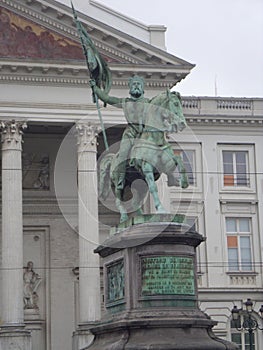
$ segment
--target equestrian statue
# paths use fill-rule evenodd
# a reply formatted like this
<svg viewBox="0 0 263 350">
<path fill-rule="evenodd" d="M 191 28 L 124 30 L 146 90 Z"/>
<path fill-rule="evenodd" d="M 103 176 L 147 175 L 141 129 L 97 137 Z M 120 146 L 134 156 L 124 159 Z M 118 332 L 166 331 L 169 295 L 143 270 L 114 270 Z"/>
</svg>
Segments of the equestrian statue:
<svg viewBox="0 0 263 350">
<path fill-rule="evenodd" d="M 117 154 L 109 153 L 104 156 L 100 163 L 99 176 L 99 198 L 105 201 L 112 187 L 115 195 L 116 204 L 121 216 L 120 221 L 122 222 L 128 219 L 127 209 L 125 207 L 125 194 L 131 192 L 132 186 L 134 181 L 139 179 L 145 182 L 153 198 L 155 208 L 157 213 L 167 213 L 160 201 L 156 183 L 162 173 L 166 174 L 170 180 L 169 183 L 174 183 L 173 176 L 177 166 L 180 174 L 180 184 L 182 188 L 188 187 L 188 180 L 182 159 L 179 155 L 175 155 L 171 146 L 166 139 L 166 133 L 182 131 L 186 126 L 186 122 L 182 111 L 182 107 L 180 95 L 176 92 L 167 91 L 158 95 L 151 99 L 144 98 L 144 81 L 142 77 L 134 76 L 129 79 L 129 89 L 130 97 L 126 98 L 111 97 L 96 85 L 94 80 L 89 81 L 94 92 L 105 104 L 109 104 L 123 109 L 127 121 L 127 125 L 121 140 L 119 150 Z M 132 211 L 142 214 L 141 206 L 145 195 L 145 186 L 139 186 L 136 191 L 136 185 L 132 192 Z"/>
<path fill-rule="evenodd" d="M 111 72 L 82 25 L 78 20 L 77 15 L 72 4 L 73 13 L 90 76 L 90 85 L 92 89 L 93 101 L 97 104 L 106 151 L 99 164 L 99 199 L 105 200 L 109 194 L 112 187 L 115 197 L 116 206 L 120 213 L 120 221 L 124 223 L 128 218 L 127 207 L 124 203 L 131 198 L 131 211 L 141 215 L 143 201 L 148 191 L 152 196 L 157 213 L 167 213 L 161 203 L 155 181 L 164 173 L 168 176 L 168 184 L 172 185 L 177 184 L 174 171 L 177 167 L 180 174 L 179 184 L 183 188 L 188 188 L 188 180 L 183 162 L 179 155 L 175 155 L 171 146 L 166 139 L 167 133 L 175 133 L 183 130 L 186 126 L 186 121 L 183 114 L 180 93 L 168 90 L 150 99 L 144 97 L 144 79 L 136 75 L 129 79 L 129 91 L 130 97 L 124 98 L 114 97 L 109 95 L 112 81 Z M 123 109 L 127 124 L 122 136 L 118 153 L 108 153 L 109 149 L 105 130 L 101 116 L 98 99 L 104 102 L 104 107 L 108 104 Z"/>
</svg>

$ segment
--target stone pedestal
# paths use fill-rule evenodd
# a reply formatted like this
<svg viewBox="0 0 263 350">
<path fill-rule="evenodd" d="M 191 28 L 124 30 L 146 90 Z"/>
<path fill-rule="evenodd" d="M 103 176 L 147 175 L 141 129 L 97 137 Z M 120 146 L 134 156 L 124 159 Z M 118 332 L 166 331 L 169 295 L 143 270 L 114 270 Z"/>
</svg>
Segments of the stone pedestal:
<svg viewBox="0 0 263 350">
<path fill-rule="evenodd" d="M 72 342 L 73 346 L 72 347 L 73 350 L 83 350 L 88 348 L 89 344 L 91 344 L 94 338 L 94 335 L 91 333 L 89 328 L 88 325 L 79 325 L 77 330 L 73 333 Z"/>
<path fill-rule="evenodd" d="M 211 320 L 208 316 L 199 310 L 197 302 L 196 247 L 204 240 L 202 236 L 196 232 L 190 230 L 185 224 L 161 222 L 151 222 L 149 223 L 136 224 L 119 232 L 112 236 L 95 250 L 103 259 L 105 291 L 105 307 L 107 312 L 102 321 L 91 328 L 95 338 L 89 349 L 94 350 L 110 349 L 115 350 L 144 350 L 148 349 L 157 350 L 219 350 L 224 349 L 233 350 L 238 348 L 233 344 L 220 339 L 213 334 L 212 327 L 217 323 Z"/>
<path fill-rule="evenodd" d="M 19 327 L 6 326 L 1 329 L 0 334 L 0 350 L 32 350 L 31 333 L 28 331 Z"/>
</svg>

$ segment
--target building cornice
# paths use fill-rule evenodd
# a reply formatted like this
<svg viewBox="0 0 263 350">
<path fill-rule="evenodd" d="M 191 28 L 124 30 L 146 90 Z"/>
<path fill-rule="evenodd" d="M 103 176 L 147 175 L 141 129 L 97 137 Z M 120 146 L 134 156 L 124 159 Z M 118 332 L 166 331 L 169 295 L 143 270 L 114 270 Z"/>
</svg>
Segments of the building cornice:
<svg viewBox="0 0 263 350">
<path fill-rule="evenodd" d="M 22 84 L 60 86 L 80 86 L 89 84 L 89 78 L 86 66 L 84 62 L 76 62 L 72 63 L 66 62 L 62 63 L 58 62 L 47 63 L 27 60 L 26 62 L 22 60 L 14 60 L 0 59 L 0 83 Z M 162 88 L 169 88 L 173 87 L 175 83 L 185 78 L 188 73 L 179 67 L 174 67 L 170 68 L 165 65 L 161 66 L 147 65 L 121 64 L 113 64 L 111 67 L 113 82 L 113 86 L 119 87 L 126 86 L 129 77 L 135 74 L 138 74 L 145 78 L 146 86 L 157 89 Z"/>
<path fill-rule="evenodd" d="M 263 98 L 248 99 L 232 98 L 231 99 L 218 97 L 214 98 L 200 97 L 196 98 L 182 97 L 183 107 L 183 111 L 189 127 L 205 129 L 206 127 L 210 129 L 213 128 L 218 131 L 222 129 L 229 130 L 239 130 L 244 131 L 252 129 L 255 132 L 262 133 L 263 123 Z M 69 104 L 55 103 L 36 103 L 32 102 L 30 105 L 26 102 L 16 102 L 2 101 L 0 104 L 0 118 L 3 119 L 13 118 L 36 122 L 44 121 L 53 123 L 60 122 L 68 122 L 73 123 L 83 118 L 88 118 L 90 121 L 97 120 L 97 112 L 95 104 L 86 103 L 77 104 L 67 103 Z M 125 119 L 121 110 L 109 105 L 108 104 L 107 108 L 102 108 L 104 122 L 109 125 L 125 124 Z M 240 109 L 229 108 L 226 110 L 217 107 L 231 100 L 234 106 L 237 105 L 241 106 Z M 246 108 L 248 100 L 250 104 L 250 109 Z M 196 100 L 198 101 L 198 106 L 192 103 Z M 243 99 L 244 105 L 239 104 Z"/>
<path fill-rule="evenodd" d="M 206 116 L 202 118 L 199 118 L 195 116 L 192 116 L 186 115 L 187 122 L 189 126 L 194 125 L 208 125 L 208 124 L 212 125 L 231 126 L 231 125 L 236 126 L 243 126 L 245 127 L 249 125 L 252 126 L 258 126 L 258 125 L 262 126 L 263 124 L 263 117 L 259 118 L 251 118 L 249 117 L 240 119 L 242 118 L 233 117 L 229 116 L 225 118 L 213 116 Z"/>
</svg>

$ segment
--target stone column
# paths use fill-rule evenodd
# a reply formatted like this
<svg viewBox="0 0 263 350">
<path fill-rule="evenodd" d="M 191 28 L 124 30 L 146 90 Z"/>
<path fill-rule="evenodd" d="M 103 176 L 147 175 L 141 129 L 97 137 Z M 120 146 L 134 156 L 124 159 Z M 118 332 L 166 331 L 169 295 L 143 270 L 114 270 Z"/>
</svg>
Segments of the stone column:
<svg viewBox="0 0 263 350">
<path fill-rule="evenodd" d="M 7 122 L 1 122 L 2 144 L 2 291 L 1 295 L 2 301 L 2 315 L 3 322 L 0 333 L 0 349 L 10 349 L 15 346 L 22 350 L 26 350 L 31 349 L 31 339 L 30 334 L 24 328 L 23 289 L 23 233 L 22 210 L 22 162 L 21 158 L 22 148 L 22 138 L 23 130 L 27 125 L 14 121 Z"/>
<path fill-rule="evenodd" d="M 74 339 L 76 349 L 84 348 L 91 340 L 90 334 L 87 330 L 91 324 L 99 320 L 101 316 L 100 287 L 100 280 L 99 257 L 94 253 L 94 249 L 98 246 L 99 239 L 98 208 L 97 185 L 97 137 L 98 127 L 95 125 L 80 123 L 76 126 L 78 133 L 78 195 L 79 227 L 79 313 L 80 321 L 79 328 L 76 333 L 78 340 Z"/>
</svg>

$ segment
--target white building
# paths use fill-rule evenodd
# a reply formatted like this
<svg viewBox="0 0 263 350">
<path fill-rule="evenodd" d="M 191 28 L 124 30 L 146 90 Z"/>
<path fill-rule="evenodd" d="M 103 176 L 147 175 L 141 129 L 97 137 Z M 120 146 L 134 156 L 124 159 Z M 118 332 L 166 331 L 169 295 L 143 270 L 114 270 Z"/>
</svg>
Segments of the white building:
<svg viewBox="0 0 263 350">
<path fill-rule="evenodd" d="M 118 223 L 118 214 L 96 201 L 96 161 L 105 148 L 100 134 L 98 149 L 95 141 L 99 118 L 90 91 L 87 70 L 72 17 L 71 9 L 53 0 L 0 0 L 0 116 L 2 136 L 2 195 L 1 272 L 0 349 L 10 346 L 27 349 L 31 338 L 34 350 L 83 349 L 89 340 L 85 327 L 100 318 L 103 297 L 100 292 L 99 259 L 92 251 L 109 233 L 109 228 Z M 167 187 L 165 178 L 159 185 L 165 205 L 172 212 L 186 213 L 188 222 L 207 238 L 199 250 L 199 296 L 201 309 L 219 323 L 214 330 L 221 337 L 231 340 L 231 333 L 243 343 L 241 350 L 245 349 L 245 334 L 231 329 L 231 310 L 234 305 L 240 306 L 248 298 L 252 298 L 256 312 L 263 302 L 262 293 L 262 247 L 263 208 L 262 193 L 263 179 L 262 148 L 263 99 L 183 97 L 184 112 L 189 127 L 181 133 L 169 136 L 176 152 L 182 152 L 190 176 L 191 186 L 185 190 Z M 85 14 L 79 13 L 79 17 L 100 52 L 108 63 L 113 75 L 112 96 L 128 96 L 127 79 L 134 74 L 142 75 L 146 81 L 145 96 L 151 97 L 179 82 L 191 71 L 193 65 L 165 51 L 165 26 L 145 26 L 90 0 Z M 110 145 L 119 142 L 125 123 L 122 110 L 108 106 L 101 109 Z M 25 267 L 32 260 L 36 280 L 34 297 L 27 293 L 26 277 L 32 278 L 32 271 L 24 275 Z M 255 350 L 263 348 L 262 332 L 257 330 L 254 334 Z"/>
</svg>

